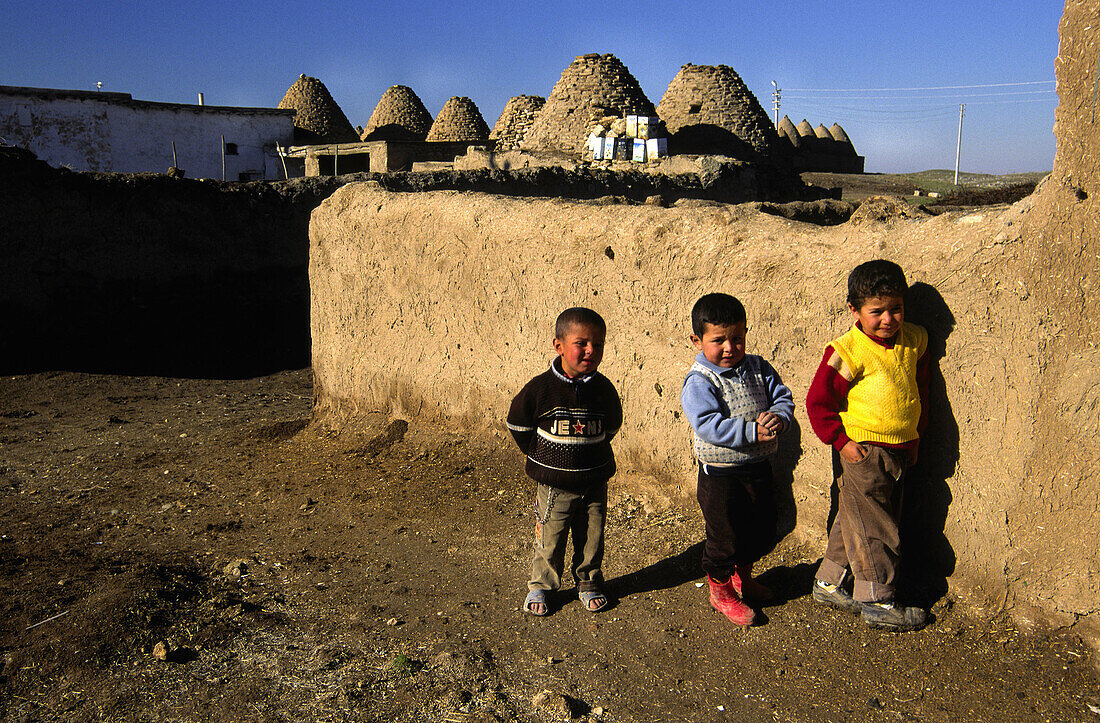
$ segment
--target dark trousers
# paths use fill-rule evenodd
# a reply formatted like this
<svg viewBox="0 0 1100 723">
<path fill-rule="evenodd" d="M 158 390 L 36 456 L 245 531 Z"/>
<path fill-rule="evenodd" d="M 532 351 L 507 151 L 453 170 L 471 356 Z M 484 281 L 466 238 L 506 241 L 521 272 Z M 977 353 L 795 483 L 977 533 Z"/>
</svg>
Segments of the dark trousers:
<svg viewBox="0 0 1100 723">
<path fill-rule="evenodd" d="M 909 465 L 907 451 L 879 447 L 865 444 L 868 454 L 854 465 L 842 460 L 843 473 L 838 481 L 838 507 L 825 554 L 816 576 L 822 582 L 840 585 L 850 568 L 854 579 L 853 598 L 861 602 L 877 602 L 893 600 L 900 545 L 898 526 L 904 492 L 903 477 Z"/>
<path fill-rule="evenodd" d="M 769 551 L 774 543 L 777 523 L 777 507 L 771 465 L 767 459 L 742 466 L 718 470 L 699 465 L 697 496 L 704 518 L 706 539 L 702 559 L 703 570 L 713 579 L 723 581 L 731 575 L 736 565 L 753 564 Z"/>
</svg>

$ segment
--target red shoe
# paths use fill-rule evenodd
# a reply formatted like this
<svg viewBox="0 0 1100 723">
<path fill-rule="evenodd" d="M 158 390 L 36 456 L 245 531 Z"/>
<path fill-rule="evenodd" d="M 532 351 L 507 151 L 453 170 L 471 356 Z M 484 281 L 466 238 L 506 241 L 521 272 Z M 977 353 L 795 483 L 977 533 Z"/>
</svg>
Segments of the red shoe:
<svg viewBox="0 0 1100 723">
<path fill-rule="evenodd" d="M 754 611 L 742 601 L 733 584 L 732 578 L 722 583 L 717 582 L 708 576 L 709 594 L 710 604 L 735 624 L 743 627 L 747 627 L 753 624 L 755 617 Z"/>
<path fill-rule="evenodd" d="M 774 598 L 774 592 L 769 588 L 752 579 L 752 565 L 737 565 L 731 579 L 734 588 L 738 595 L 745 599 L 760 602 L 765 602 Z"/>
</svg>

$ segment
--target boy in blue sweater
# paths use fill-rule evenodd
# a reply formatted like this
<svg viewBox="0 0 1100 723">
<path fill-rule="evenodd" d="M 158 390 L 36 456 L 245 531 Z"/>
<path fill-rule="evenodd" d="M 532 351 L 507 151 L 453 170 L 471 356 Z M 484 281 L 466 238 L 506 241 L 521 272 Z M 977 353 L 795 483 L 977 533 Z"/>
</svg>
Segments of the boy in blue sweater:
<svg viewBox="0 0 1100 723">
<path fill-rule="evenodd" d="M 692 342 L 699 353 L 683 384 L 680 403 L 694 431 L 694 453 L 699 465 L 697 496 L 704 517 L 706 538 L 702 564 L 708 578 L 710 604 L 737 625 L 750 626 L 756 615 L 746 601 L 761 602 L 773 597 L 771 590 L 752 579 L 752 566 L 770 549 L 776 533 L 777 511 L 770 459 L 777 451 L 777 436 L 790 427 L 793 417 L 793 397 L 771 365 L 760 356 L 746 354 L 747 317 L 744 306 L 734 297 L 720 292 L 702 296 L 692 308 Z"/>
</svg>

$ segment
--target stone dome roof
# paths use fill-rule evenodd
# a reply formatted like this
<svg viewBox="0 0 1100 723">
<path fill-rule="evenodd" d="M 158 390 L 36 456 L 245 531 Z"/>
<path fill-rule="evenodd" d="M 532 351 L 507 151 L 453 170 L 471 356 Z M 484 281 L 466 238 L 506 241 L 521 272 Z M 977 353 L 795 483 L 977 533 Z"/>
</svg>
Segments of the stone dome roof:
<svg viewBox="0 0 1100 723">
<path fill-rule="evenodd" d="M 472 100 L 467 97 L 456 96 L 449 99 L 436 117 L 426 137 L 427 141 L 483 141 L 489 138 L 489 129 L 480 112 Z"/>
<path fill-rule="evenodd" d="M 400 140 L 423 141 L 431 128 L 433 119 L 421 100 L 411 88 L 403 85 L 394 85 L 386 90 L 375 107 L 362 136 L 362 140 Z"/>
<path fill-rule="evenodd" d="M 278 105 L 279 109 L 292 109 L 296 111 L 294 122 L 295 131 L 294 136 L 295 143 L 304 144 L 359 142 L 359 137 L 343 112 L 333 99 L 325 85 L 318 79 L 302 74 L 287 91 Z"/>
<path fill-rule="evenodd" d="M 776 152 L 776 129 L 768 115 L 737 73 L 727 65 L 708 66 L 689 64 L 683 66 L 671 82 L 657 108 L 657 114 L 664 120 L 670 136 L 670 145 L 676 152 L 699 153 L 720 153 L 743 159 L 767 157 Z"/>
<path fill-rule="evenodd" d="M 532 95 L 521 95 L 510 98 L 490 134 L 489 139 L 496 141 L 495 150 L 500 151 L 518 149 L 546 102 L 544 97 Z"/>
<path fill-rule="evenodd" d="M 588 54 L 577 57 L 562 73 L 521 145 L 525 149 L 564 152 L 578 157 L 584 153 L 590 126 L 606 117 L 630 114 L 655 115 L 655 109 L 634 77 L 618 58 L 610 54 Z"/>
</svg>

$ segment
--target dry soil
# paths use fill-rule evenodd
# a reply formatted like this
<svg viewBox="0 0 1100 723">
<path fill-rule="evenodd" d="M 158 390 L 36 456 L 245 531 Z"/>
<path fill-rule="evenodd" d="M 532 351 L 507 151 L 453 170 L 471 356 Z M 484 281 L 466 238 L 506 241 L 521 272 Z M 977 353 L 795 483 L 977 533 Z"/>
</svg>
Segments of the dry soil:
<svg viewBox="0 0 1100 723">
<path fill-rule="evenodd" d="M 1100 709 L 1096 670 L 1087 649 L 1071 635 L 1025 633 L 1002 617 L 978 619 L 946 598 L 934 606 L 935 622 L 915 634 L 892 634 L 869 629 L 856 618 L 815 606 L 807 595 L 819 551 L 783 542 L 764 560 L 762 579 L 780 594 L 751 630 L 736 629 L 707 607 L 698 561 L 703 526 L 692 505 L 657 507 L 612 488 L 607 567 L 614 606 L 596 616 L 583 610 L 568 590 L 557 599 L 553 615 L 539 620 L 520 613 L 528 556 L 533 490 L 508 439 L 471 438 L 464 429 L 424 428 L 378 417 L 335 435 L 311 424 L 311 372 L 307 369 L 233 381 L 52 373 L 0 378 L 0 721 L 529 721 L 587 717 L 599 721 L 1090 721 Z"/>
</svg>

